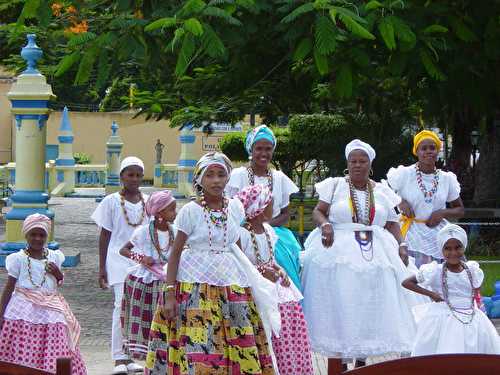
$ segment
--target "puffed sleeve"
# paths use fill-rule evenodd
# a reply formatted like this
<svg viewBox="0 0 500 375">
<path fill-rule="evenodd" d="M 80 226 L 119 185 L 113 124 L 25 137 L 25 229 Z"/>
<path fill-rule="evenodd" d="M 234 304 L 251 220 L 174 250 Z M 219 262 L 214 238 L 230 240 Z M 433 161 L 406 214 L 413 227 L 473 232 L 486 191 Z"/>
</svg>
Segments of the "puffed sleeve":
<svg viewBox="0 0 500 375">
<path fill-rule="evenodd" d="M 135 229 L 130 239 L 130 241 L 133 245 L 135 249 L 133 251 L 140 252 L 144 249 L 146 240 L 149 230 L 149 225 L 145 225 L 139 227 Z"/>
<path fill-rule="evenodd" d="M 484 273 L 481 269 L 479 263 L 475 261 L 469 261 L 466 263 L 471 272 L 473 283 L 473 287 L 476 288 L 480 288 L 483 282 L 484 278 Z"/>
<path fill-rule="evenodd" d="M 239 226 L 245 222 L 245 211 L 243 205 L 239 199 L 231 199 L 229 204 L 230 206 L 230 214 Z"/>
<path fill-rule="evenodd" d="M 387 203 L 393 208 L 397 206 L 401 203 L 401 197 L 397 194 L 386 184 L 382 183 L 378 183 L 377 185 L 382 193 L 386 199 Z"/>
<path fill-rule="evenodd" d="M 243 173 L 246 172 L 241 168 L 242 167 L 234 169 L 231 173 L 230 178 L 227 184 L 226 183 L 225 191 L 228 196 L 228 197 L 233 198 L 246 184 L 245 180 L 243 179 L 247 176 Z"/>
<path fill-rule="evenodd" d="M 239 229 L 240 235 L 241 249 L 248 257 L 248 255 L 252 249 L 252 244 L 251 239 L 249 233 L 244 227 L 240 227 Z"/>
<path fill-rule="evenodd" d="M 439 270 L 439 265 L 434 260 L 432 263 L 426 264 L 421 265 L 418 272 L 417 272 L 416 276 L 418 283 L 423 283 L 427 284 L 431 282 L 432 279 Z"/>
<path fill-rule="evenodd" d="M 278 241 L 278 236 L 277 236 L 275 231 L 273 227 L 270 225 L 266 223 L 264 223 L 264 225 L 266 229 L 270 235 L 271 242 L 273 246 L 275 246 L 277 241 Z"/>
<path fill-rule="evenodd" d="M 396 191 L 400 191 L 402 189 L 406 182 L 407 174 L 407 167 L 401 165 L 396 168 L 390 168 L 390 169 L 387 173 L 387 181 L 391 188 Z"/>
<path fill-rule="evenodd" d="M 177 215 L 175 220 L 175 224 L 177 228 L 177 230 L 182 232 L 189 236 L 193 231 L 193 225 L 195 221 L 192 218 L 191 211 L 196 207 L 192 206 L 197 204 L 194 202 L 190 202 L 181 208 Z"/>
<path fill-rule="evenodd" d="M 447 198 L 447 202 L 452 202 L 459 198 L 460 196 L 461 188 L 460 184 L 457 179 L 457 176 L 452 172 L 446 172 L 447 177 L 449 180 L 448 194 Z"/>
<path fill-rule="evenodd" d="M 112 194 L 105 197 L 99 204 L 95 210 L 91 217 L 98 226 L 105 229 L 109 231 L 113 231 L 113 218 L 114 212 L 113 208 L 114 204 L 113 199 L 115 199 L 114 194 Z"/>
<path fill-rule="evenodd" d="M 282 209 L 286 207 L 290 204 L 290 195 L 299 191 L 299 189 L 295 183 L 286 175 L 282 172 L 278 171 L 281 181 L 281 191 L 282 195 L 281 200 L 281 205 L 280 209 Z"/>
<path fill-rule="evenodd" d="M 18 253 L 14 253 L 7 256 L 5 261 L 5 265 L 8 275 L 17 279 L 18 279 L 21 271 L 22 259 L 22 255 Z"/>
<path fill-rule="evenodd" d="M 51 252 L 54 258 L 54 262 L 60 269 L 65 259 L 65 255 L 59 250 L 55 250 Z"/>
<path fill-rule="evenodd" d="M 338 183 L 338 179 L 330 177 L 320 182 L 315 184 L 315 189 L 318 194 L 320 200 L 326 203 L 331 204 L 332 202 L 334 188 Z"/>
</svg>

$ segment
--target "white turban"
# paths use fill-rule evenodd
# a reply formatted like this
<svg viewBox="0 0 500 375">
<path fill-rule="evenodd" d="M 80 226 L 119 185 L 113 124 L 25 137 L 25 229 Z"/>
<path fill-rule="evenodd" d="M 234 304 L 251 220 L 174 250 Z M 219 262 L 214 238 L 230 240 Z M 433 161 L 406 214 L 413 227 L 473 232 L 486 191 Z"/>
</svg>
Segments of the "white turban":
<svg viewBox="0 0 500 375">
<path fill-rule="evenodd" d="M 132 166 L 139 166 L 144 172 L 144 164 L 141 159 L 138 158 L 134 156 L 130 156 L 123 159 L 120 166 L 120 173 L 126 168 Z"/>
<path fill-rule="evenodd" d="M 467 245 L 467 235 L 464 229 L 459 226 L 455 224 L 448 224 L 440 230 L 437 235 L 437 240 L 439 248 L 442 250 L 446 242 L 450 239 L 455 239 L 462 243 L 464 250 L 466 249 Z"/>
<path fill-rule="evenodd" d="M 346 160 L 347 160 L 350 153 L 355 150 L 359 150 L 364 151 L 367 155 L 370 161 L 370 163 L 375 159 L 376 155 L 376 153 L 374 149 L 369 144 L 362 141 L 358 139 L 356 139 L 347 144 L 347 145 L 345 149 L 345 156 Z"/>
</svg>

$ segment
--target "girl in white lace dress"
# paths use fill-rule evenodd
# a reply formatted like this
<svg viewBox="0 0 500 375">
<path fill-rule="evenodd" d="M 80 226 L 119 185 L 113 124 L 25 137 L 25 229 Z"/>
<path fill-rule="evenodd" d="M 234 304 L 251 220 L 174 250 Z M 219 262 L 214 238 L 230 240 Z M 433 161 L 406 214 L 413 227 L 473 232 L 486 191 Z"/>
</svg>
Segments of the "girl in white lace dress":
<svg viewBox="0 0 500 375">
<path fill-rule="evenodd" d="M 462 260 L 467 244 L 467 235 L 461 227 L 453 224 L 449 224 L 440 230 L 437 236 L 437 241 L 442 251 L 445 261 L 442 265 L 434 262 L 421 266 L 418 274 L 403 281 L 403 287 L 429 297 L 435 302 L 415 307 L 414 311 L 418 326 L 412 356 L 440 354 L 461 353 L 500 354 L 500 338 L 495 328 L 488 318 L 474 303 L 474 291 L 480 287 L 484 279 L 484 275 L 477 262 L 472 261 L 464 262 Z"/>
<path fill-rule="evenodd" d="M 415 330 L 410 308 L 409 296 L 399 284 L 410 275 L 405 265 L 407 261 L 406 247 L 397 245 L 401 241 L 397 216 L 394 208 L 399 202 L 399 198 L 387 186 L 371 181 L 368 176 L 375 152 L 371 146 L 356 139 L 346 146 L 349 175 L 344 178 L 328 178 L 315 186 L 320 200 L 313 214 L 318 226 L 306 240 L 305 249 L 303 281 L 304 289 L 304 310 L 309 329 L 313 350 L 331 358 L 358 359 L 357 367 L 363 365 L 366 357 L 395 352 L 410 352 Z"/>
<path fill-rule="evenodd" d="M 462 217 L 464 212 L 463 204 L 460 198 L 460 185 L 455 174 L 451 172 L 447 172 L 436 168 L 437 156 L 441 148 L 441 141 L 433 131 L 424 130 L 414 136 L 413 154 L 419 159 L 415 164 L 408 166 L 400 166 L 389 170 L 387 174 L 387 180 L 392 189 L 402 198 L 399 208 L 402 214 L 402 225 L 401 230 L 405 241 L 408 245 L 409 255 L 415 258 L 417 267 L 430 262 L 434 259 L 443 260 L 441 249 L 437 245 L 436 238 L 437 232 L 448 223 L 446 219 Z"/>
</svg>

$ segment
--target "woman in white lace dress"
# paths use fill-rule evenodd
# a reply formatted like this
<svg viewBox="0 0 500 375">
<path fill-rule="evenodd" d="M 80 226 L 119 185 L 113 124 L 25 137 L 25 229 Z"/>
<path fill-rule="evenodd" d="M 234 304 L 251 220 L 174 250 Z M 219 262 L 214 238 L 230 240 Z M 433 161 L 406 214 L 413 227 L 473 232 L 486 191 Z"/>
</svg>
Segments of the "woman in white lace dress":
<svg viewBox="0 0 500 375">
<path fill-rule="evenodd" d="M 313 351 L 318 352 L 329 358 L 342 358 L 344 363 L 352 358 L 357 358 L 356 366 L 363 366 L 366 357 L 396 352 L 410 352 L 415 329 L 410 307 L 410 297 L 399 284 L 410 275 L 405 265 L 407 258 L 406 247 L 401 242 L 398 217 L 394 209 L 401 199 L 385 185 L 370 180 L 369 175 L 375 152 L 371 146 L 357 139 L 347 145 L 345 152 L 349 174 L 344 178 L 329 178 L 315 185 L 320 199 L 312 214 L 318 226 L 307 239 L 305 249 L 303 281 L 304 289 L 304 310 L 309 329 Z"/>
<path fill-rule="evenodd" d="M 387 179 L 390 186 L 402 199 L 399 208 L 402 214 L 402 225 L 401 230 L 405 241 L 408 245 L 409 255 L 415 258 L 417 267 L 430 262 L 434 259 L 439 261 L 443 259 L 442 253 L 436 242 L 436 234 L 448 223 L 446 219 L 459 218 L 463 216 L 464 209 L 460 194 L 460 185 L 455 174 L 437 169 L 436 165 L 437 157 L 442 145 L 438 135 L 431 131 L 424 130 L 414 136 L 413 154 L 419 159 L 415 164 L 408 166 L 400 166 L 396 168 L 391 168 L 387 174 Z"/>
</svg>

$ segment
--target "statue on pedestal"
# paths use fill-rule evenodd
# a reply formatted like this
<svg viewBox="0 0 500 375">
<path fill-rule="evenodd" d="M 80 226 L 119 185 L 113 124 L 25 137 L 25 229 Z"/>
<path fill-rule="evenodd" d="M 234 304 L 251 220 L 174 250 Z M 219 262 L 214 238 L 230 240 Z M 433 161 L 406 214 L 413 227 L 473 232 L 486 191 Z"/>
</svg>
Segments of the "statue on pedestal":
<svg viewBox="0 0 500 375">
<path fill-rule="evenodd" d="M 161 143 L 160 139 L 157 139 L 156 146 L 155 144 L 156 159 L 155 163 L 157 164 L 161 164 L 162 162 L 162 158 L 163 150 L 165 146 Z"/>
</svg>

